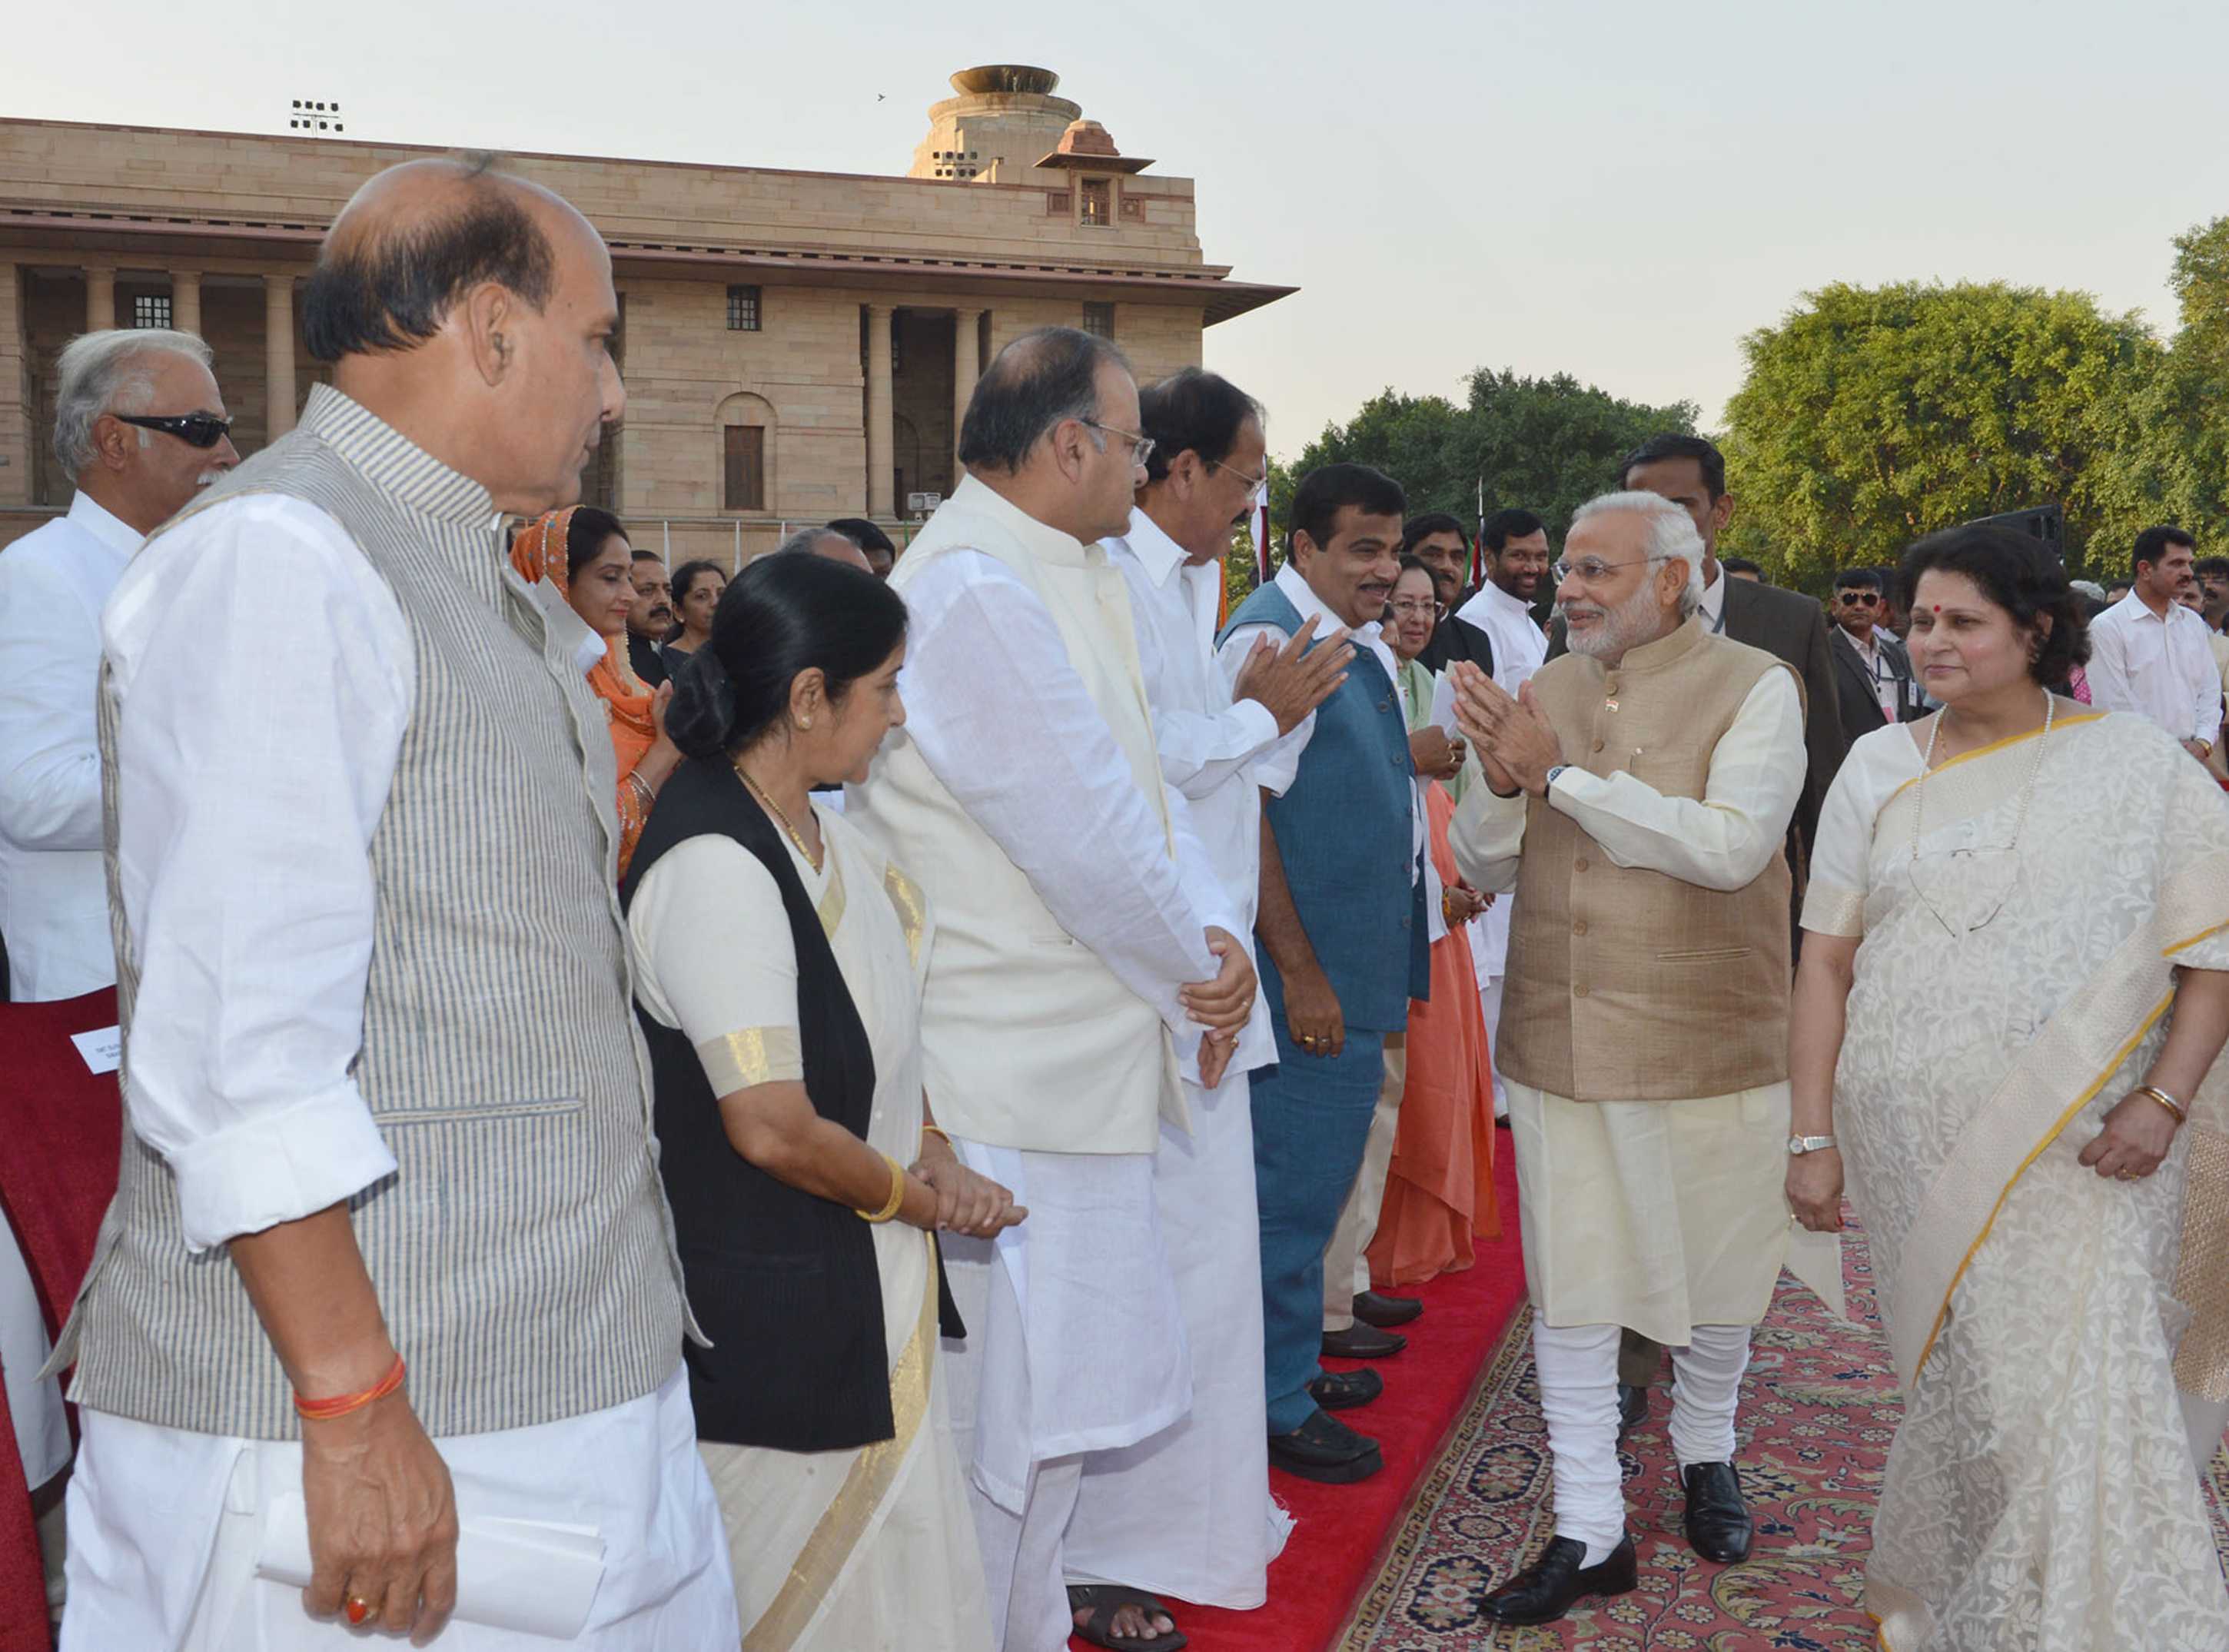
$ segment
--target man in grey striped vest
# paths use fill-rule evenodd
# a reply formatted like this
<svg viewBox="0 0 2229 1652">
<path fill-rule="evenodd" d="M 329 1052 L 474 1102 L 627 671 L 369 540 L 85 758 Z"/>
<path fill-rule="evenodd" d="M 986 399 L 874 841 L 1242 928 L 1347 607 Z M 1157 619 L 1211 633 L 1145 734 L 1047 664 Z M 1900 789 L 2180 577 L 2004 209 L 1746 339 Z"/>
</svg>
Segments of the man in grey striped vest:
<svg viewBox="0 0 2229 1652">
<path fill-rule="evenodd" d="M 369 182 L 337 220 L 305 295 L 305 335 L 334 376 L 311 393 L 299 425 L 151 537 L 106 611 L 100 727 L 129 1126 L 118 1192 L 56 1363 L 74 1360 L 84 1438 L 67 1509 L 72 1541 L 64 1648 L 306 1648 L 337 1644 L 335 1617 L 472 1652 L 517 1644 L 519 1627 L 598 1652 L 736 1644 L 726 1548 L 679 1366 L 685 1315 L 661 1186 L 613 880 L 613 749 L 569 635 L 506 566 L 503 518 L 565 504 L 625 395 L 605 345 L 618 318 L 607 253 L 589 224 L 557 196 L 476 164 L 418 160 Z M 524 1586 L 496 1587 L 506 1556 Z"/>
</svg>

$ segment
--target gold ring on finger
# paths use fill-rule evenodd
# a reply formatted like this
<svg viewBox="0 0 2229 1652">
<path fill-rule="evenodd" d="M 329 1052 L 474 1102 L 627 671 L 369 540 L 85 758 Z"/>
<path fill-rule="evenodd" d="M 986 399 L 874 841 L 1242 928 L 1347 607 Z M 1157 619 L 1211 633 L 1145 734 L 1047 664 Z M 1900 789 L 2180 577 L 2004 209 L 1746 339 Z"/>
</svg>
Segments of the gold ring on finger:
<svg viewBox="0 0 2229 1652">
<path fill-rule="evenodd" d="M 349 1623 L 354 1626 L 362 1626 L 371 1616 L 371 1604 L 363 1597 L 357 1595 L 349 1596 L 344 1604 L 344 1614 Z"/>
<path fill-rule="evenodd" d="M 2141 1179 L 2137 1172 L 2123 1170 L 2117 1173 L 2117 1179 L 2124 1181 L 2132 1181 Z"/>
</svg>

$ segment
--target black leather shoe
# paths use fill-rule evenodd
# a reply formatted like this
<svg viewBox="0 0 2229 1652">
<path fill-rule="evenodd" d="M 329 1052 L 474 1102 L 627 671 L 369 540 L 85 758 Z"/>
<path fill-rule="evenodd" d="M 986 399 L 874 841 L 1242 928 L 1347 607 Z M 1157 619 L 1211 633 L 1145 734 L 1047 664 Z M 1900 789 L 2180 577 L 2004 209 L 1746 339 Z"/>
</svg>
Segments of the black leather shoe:
<svg viewBox="0 0 2229 1652">
<path fill-rule="evenodd" d="M 1356 1321 L 1382 1329 L 1389 1329 L 1410 1322 L 1422 1315 L 1423 1308 L 1421 1300 L 1382 1293 L 1373 1290 L 1357 1295 L 1352 1298 L 1352 1311 Z"/>
<path fill-rule="evenodd" d="M 1648 1407 L 1648 1391 L 1644 1387 L 1630 1385 L 1621 1383 L 1618 1386 L 1618 1425 L 1617 1438 L 1622 1443 L 1629 1432 L 1647 1417 Z"/>
<path fill-rule="evenodd" d="M 1685 1523 L 1689 1545 L 1701 1558 L 1721 1564 L 1737 1564 L 1749 1556 L 1753 1533 L 1753 1521 L 1743 1499 L 1736 1470 L 1731 1462 L 1691 1464 L 1681 1472 L 1686 1501 Z"/>
<path fill-rule="evenodd" d="M 1576 1540 L 1554 1536 L 1539 1560 L 1487 1597 L 1482 1605 L 1486 1615 L 1500 1624 L 1536 1625 L 1562 1618 L 1579 1600 L 1590 1597 L 1612 1597 L 1632 1591 L 1637 1585 L 1637 1565 L 1635 1541 L 1628 1533 L 1603 1561 L 1591 1568 L 1583 1565 L 1585 1546 Z"/>
<path fill-rule="evenodd" d="M 1384 1467 L 1378 1444 L 1318 1410 L 1297 1431 L 1268 1437 L 1268 1451 L 1269 1464 L 1297 1476 L 1321 1483 L 1341 1484 L 1356 1482 L 1376 1474 Z"/>
<path fill-rule="evenodd" d="M 1307 1392 L 1326 1412 L 1351 1408 L 1378 1399 L 1384 1391 L 1383 1379 L 1372 1370 L 1325 1373 L 1307 1383 Z"/>
<path fill-rule="evenodd" d="M 1377 1359 L 1396 1354 L 1406 1347 L 1406 1339 L 1359 1321 L 1345 1331 L 1324 1333 L 1321 1340 L 1321 1352 L 1324 1356 L 1345 1359 Z"/>
</svg>

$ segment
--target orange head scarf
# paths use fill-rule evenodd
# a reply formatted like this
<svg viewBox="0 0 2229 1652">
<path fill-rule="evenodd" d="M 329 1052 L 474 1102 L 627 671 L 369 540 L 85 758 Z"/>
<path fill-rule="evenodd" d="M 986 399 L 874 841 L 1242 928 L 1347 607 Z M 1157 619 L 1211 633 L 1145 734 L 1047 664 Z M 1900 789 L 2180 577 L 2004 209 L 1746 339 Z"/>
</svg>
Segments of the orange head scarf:
<svg viewBox="0 0 2229 1652">
<path fill-rule="evenodd" d="M 632 672 L 624 634 L 606 640 L 605 655 L 587 672 L 588 683 L 607 706 L 618 767 L 619 814 L 622 829 L 620 865 L 623 874 L 648 813 L 629 778 L 658 736 L 652 709 L 653 692 Z M 529 584 L 544 580 L 569 601 L 568 532 L 577 506 L 548 512 L 520 530 L 513 541 L 510 555 L 513 568 Z"/>
</svg>

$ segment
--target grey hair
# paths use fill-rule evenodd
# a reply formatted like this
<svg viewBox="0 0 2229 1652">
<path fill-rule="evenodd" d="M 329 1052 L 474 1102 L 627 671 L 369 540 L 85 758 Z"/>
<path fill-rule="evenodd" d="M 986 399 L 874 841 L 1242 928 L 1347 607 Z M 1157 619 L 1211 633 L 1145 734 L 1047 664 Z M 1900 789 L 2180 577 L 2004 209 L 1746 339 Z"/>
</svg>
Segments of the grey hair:
<svg viewBox="0 0 2229 1652">
<path fill-rule="evenodd" d="M 1089 424 L 1100 414 L 1096 374 L 1102 364 L 1110 363 L 1130 372 L 1128 359 L 1110 340 L 1077 329 L 1053 326 L 1026 332 L 1000 350 L 978 382 L 962 420 L 957 457 L 965 467 L 1010 473 L 1022 470 L 1037 443 L 1063 422 L 1073 419 Z M 1095 429 L 1089 438 L 1102 453 L 1108 445 L 1104 434 Z"/>
<path fill-rule="evenodd" d="M 776 546 L 773 554 L 797 553 L 815 554 L 817 546 L 825 538 L 840 540 L 847 546 L 855 550 L 858 549 L 856 542 L 839 530 L 816 524 L 800 529 L 791 533 Z"/>
<path fill-rule="evenodd" d="M 1703 572 L 1704 543 L 1691 517 L 1682 507 L 1656 493 L 1641 491 L 1621 491 L 1600 495 L 1580 506 L 1571 519 L 1571 529 L 1593 517 L 1622 513 L 1641 516 L 1648 526 L 1647 554 L 1649 562 L 1684 561 L 1688 576 L 1680 599 L 1680 611 L 1683 620 L 1700 608 L 1705 589 Z"/>
<path fill-rule="evenodd" d="M 212 348 L 196 334 L 167 329 L 112 329 L 85 334 L 73 339 L 61 353 L 53 448 L 64 472 L 74 478 L 93 463 L 96 453 L 92 432 L 97 420 L 125 402 L 128 411 L 141 411 L 154 386 L 145 357 L 164 354 L 183 357 L 207 369 L 214 363 Z"/>
</svg>

